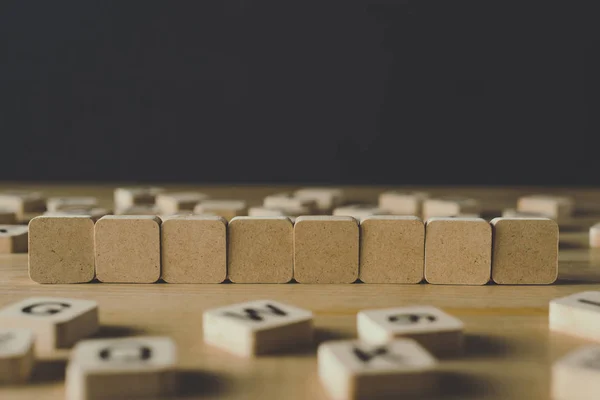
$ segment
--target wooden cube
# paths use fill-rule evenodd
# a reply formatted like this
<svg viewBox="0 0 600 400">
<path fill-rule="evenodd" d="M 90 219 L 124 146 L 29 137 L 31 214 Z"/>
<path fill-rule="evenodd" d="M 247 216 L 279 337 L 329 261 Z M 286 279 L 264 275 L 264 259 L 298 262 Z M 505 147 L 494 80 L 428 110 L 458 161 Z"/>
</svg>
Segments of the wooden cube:
<svg viewBox="0 0 600 400">
<path fill-rule="evenodd" d="M 96 197 L 88 196 L 68 196 L 64 197 L 51 197 L 47 199 L 46 204 L 47 211 L 53 212 L 57 211 L 61 211 L 73 209 L 79 210 L 84 209 L 89 209 L 98 207 L 98 200 Z"/>
<path fill-rule="evenodd" d="M 36 351 L 47 354 L 55 349 L 68 348 L 80 340 L 96 333 L 98 329 L 98 307 L 96 301 L 51 297 L 31 297 L 4 307 L 0 311 L 0 325 L 4 328 L 27 328 L 33 330 L 35 337 L 35 343 Z"/>
<path fill-rule="evenodd" d="M 16 213 L 13 211 L 6 210 L 4 209 L 0 209 L 0 225 L 12 225 L 17 223 Z"/>
<path fill-rule="evenodd" d="M 360 221 L 360 253 L 359 271 L 360 280 L 366 283 L 418 283 L 422 281 L 424 276 L 424 252 L 425 230 L 423 221 L 416 217 L 406 216 L 369 216 Z"/>
<path fill-rule="evenodd" d="M 359 229 L 357 221 L 353 217 L 337 216 L 301 216 L 296 219 L 294 227 L 294 279 L 301 283 L 353 283 L 358 277 L 359 245 Z"/>
<path fill-rule="evenodd" d="M 582 338 L 596 341 L 600 341 L 600 291 L 586 291 L 551 300 L 549 306 L 549 330 L 559 332 Z"/>
<path fill-rule="evenodd" d="M 35 361 L 34 350 L 34 335 L 32 330 L 25 328 L 8 328 L 0 327 L 0 385 L 5 384 L 16 384 L 28 381 L 34 366 Z"/>
<path fill-rule="evenodd" d="M 248 216 L 253 217 L 264 217 L 289 216 L 283 209 L 270 208 L 259 206 L 261 207 L 250 207 L 248 210 Z"/>
<path fill-rule="evenodd" d="M 95 247 L 96 251 L 95 258 L 97 279 L 102 282 L 117 283 L 154 283 L 160 278 L 160 229 L 161 219 L 155 216 L 121 216 L 109 215 L 98 220 L 95 226 Z"/>
<path fill-rule="evenodd" d="M 438 362 L 426 350 L 413 340 L 409 339 L 397 339 L 383 345 L 371 345 L 355 340 L 329 341 L 320 345 L 317 352 L 319 377 L 322 384 L 331 398 L 335 400 L 342 400 L 384 398 L 397 399 L 416 396 L 423 397 L 435 394 L 438 390 L 438 380 L 435 371 Z"/>
<path fill-rule="evenodd" d="M 88 216 L 71 216 L 55 217 L 41 216 L 33 219 L 29 224 L 29 260 L 28 265 L 30 278 L 37 283 L 53 284 L 58 283 L 82 283 L 91 281 L 95 274 L 94 247 L 94 221 Z"/>
<path fill-rule="evenodd" d="M 80 216 L 87 216 L 92 219 L 93 222 L 95 222 L 103 216 L 111 214 L 110 210 L 102 208 L 84 208 L 80 209 L 76 208 L 67 209 L 56 211 L 48 211 L 44 212 L 43 216 L 50 217 L 57 217 Z"/>
<path fill-rule="evenodd" d="M 115 210 L 115 215 L 156 215 L 160 213 L 160 211 L 156 205 L 137 205 L 129 207 Z"/>
<path fill-rule="evenodd" d="M 461 214 L 479 214 L 481 211 L 481 207 L 479 203 L 476 199 L 459 197 L 445 197 L 441 198 L 435 198 L 425 199 L 423 203 L 423 218 L 428 219 L 434 217 L 448 217 L 457 216 Z"/>
<path fill-rule="evenodd" d="M 349 205 L 335 208 L 333 211 L 333 216 L 345 216 L 352 217 L 356 219 L 359 219 L 375 215 L 385 215 L 389 213 L 379 208 L 375 205 L 365 204 L 352 204 L 354 205 Z"/>
<path fill-rule="evenodd" d="M 344 194 L 343 190 L 339 188 L 316 187 L 314 188 L 303 188 L 294 192 L 294 196 L 301 199 L 312 200 L 316 201 L 316 209 L 321 213 L 329 213 L 336 207 L 340 206 L 344 201 Z"/>
<path fill-rule="evenodd" d="M 492 280 L 499 284 L 550 284 L 556 281 L 558 274 L 558 254 L 559 232 L 558 226 L 555 221 L 545 218 L 495 218 L 490 222 L 493 230 L 492 271 Z"/>
<path fill-rule="evenodd" d="M 430 218 L 426 224 L 425 249 L 425 278 L 429 283 L 436 284 L 483 285 L 489 282 L 491 275 L 491 244 L 492 240 L 491 227 L 487 221 L 477 218 Z"/>
<path fill-rule="evenodd" d="M 140 205 L 151 205 L 155 204 L 156 196 L 164 191 L 164 189 L 156 187 L 123 187 L 121 188 L 116 188 L 114 192 L 114 205 L 115 210 L 121 210 Z"/>
<path fill-rule="evenodd" d="M 552 376 L 551 391 L 552 399 L 565 400 L 598 400 L 600 392 L 600 346 L 596 345 L 581 346 L 552 364 Z"/>
<path fill-rule="evenodd" d="M 227 252 L 226 235 L 227 222 L 222 218 L 217 216 L 211 217 L 190 215 L 188 216 L 176 216 L 165 219 L 162 225 L 161 245 L 162 267 L 162 279 L 169 283 L 219 283 L 225 281 L 227 274 L 227 267 L 226 256 Z"/>
<path fill-rule="evenodd" d="M 258 355 L 294 350 L 311 344 L 313 339 L 313 316 L 311 311 L 270 300 L 259 300 L 211 309 L 204 312 L 203 319 L 204 341 L 208 344 L 222 349 L 237 355 L 247 357 Z"/>
<path fill-rule="evenodd" d="M 380 194 L 379 197 L 379 208 L 390 214 L 403 215 L 421 216 L 422 212 L 423 201 L 429 197 L 429 194 L 424 192 L 411 192 L 388 191 Z"/>
<path fill-rule="evenodd" d="M 193 211 L 195 206 L 200 202 L 208 198 L 206 194 L 198 192 L 177 192 L 175 193 L 162 193 L 156 196 L 156 207 L 161 214 L 172 214 L 184 211 Z"/>
<path fill-rule="evenodd" d="M 589 234 L 589 244 L 590 248 L 600 248 L 600 223 L 598 223 L 590 227 Z"/>
<path fill-rule="evenodd" d="M 515 209 L 507 208 L 509 209 L 504 209 L 502 213 L 502 217 L 507 218 L 543 218 L 546 216 L 542 213 L 536 212 L 530 212 L 518 211 Z"/>
<path fill-rule="evenodd" d="M 245 201 L 239 200 L 205 200 L 198 203 L 194 209 L 195 214 L 213 213 L 226 219 L 229 220 L 237 216 L 242 216 L 247 214 L 247 205 Z"/>
<path fill-rule="evenodd" d="M 176 379 L 177 349 L 173 339 L 165 337 L 147 337 L 142 336 L 124 338 L 85 340 L 77 344 L 73 350 L 66 371 L 65 391 L 67 400 L 101 400 L 151 398 L 155 399 L 176 395 Z"/>
<path fill-rule="evenodd" d="M 571 217 L 573 213 L 575 206 L 574 200 L 572 198 L 565 196 L 541 195 L 530 195 L 520 197 L 517 202 L 517 210 L 521 212 L 533 212 L 540 213 L 549 218 L 560 220 Z"/>
<path fill-rule="evenodd" d="M 359 311 L 357 318 L 358 337 L 364 342 L 376 345 L 387 343 L 398 338 L 412 338 L 437 357 L 453 357 L 463 353 L 463 336 L 464 324 L 458 319 L 433 306 L 406 306 L 402 307 Z"/>
<path fill-rule="evenodd" d="M 233 283 L 287 283 L 293 278 L 293 225 L 288 217 L 235 217 L 230 222 L 228 228 L 228 250 L 227 254 L 228 276 Z"/>
<path fill-rule="evenodd" d="M 11 211 L 15 213 L 18 221 L 24 220 L 29 213 L 40 213 L 44 211 L 46 206 L 44 198 L 41 193 L 19 190 L 12 190 L 8 191 L 0 192 L 0 209 Z"/>
<path fill-rule="evenodd" d="M 0 225 L 0 254 L 22 253 L 27 252 L 28 240 L 28 227 L 21 225 Z"/>
<path fill-rule="evenodd" d="M 290 193 L 278 193 L 272 195 L 266 196 L 263 201 L 263 206 L 267 208 L 277 208 L 285 210 L 305 210 L 304 215 L 314 214 L 317 209 L 317 204 L 316 200 L 297 197 Z"/>
</svg>

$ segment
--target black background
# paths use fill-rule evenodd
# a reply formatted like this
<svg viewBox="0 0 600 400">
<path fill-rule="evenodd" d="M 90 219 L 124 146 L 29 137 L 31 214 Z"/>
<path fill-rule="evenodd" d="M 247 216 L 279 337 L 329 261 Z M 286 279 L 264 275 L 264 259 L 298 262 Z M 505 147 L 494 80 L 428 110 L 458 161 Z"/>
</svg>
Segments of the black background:
<svg viewBox="0 0 600 400">
<path fill-rule="evenodd" d="M 0 180 L 243 182 L 438 184 L 600 184 L 598 163 L 600 42 L 598 18 L 593 2 L 539 2 L 435 1 L 174 1 L 5 1 L 0 1 Z"/>
</svg>

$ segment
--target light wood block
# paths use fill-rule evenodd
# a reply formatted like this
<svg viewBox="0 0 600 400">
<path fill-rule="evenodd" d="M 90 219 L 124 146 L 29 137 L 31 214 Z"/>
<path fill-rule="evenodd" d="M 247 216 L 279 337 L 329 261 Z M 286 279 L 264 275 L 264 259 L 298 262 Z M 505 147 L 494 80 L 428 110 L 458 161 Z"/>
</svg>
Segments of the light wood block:
<svg viewBox="0 0 600 400">
<path fill-rule="evenodd" d="M 157 399 L 175 395 L 177 390 L 176 379 L 177 349 L 173 340 L 166 337 L 140 337 L 86 340 L 78 343 L 72 351 L 66 373 L 65 391 L 67 400 L 107 400 L 148 398 Z"/>
<path fill-rule="evenodd" d="M 96 276 L 99 281 L 113 283 L 154 283 L 160 278 L 160 229 L 161 219 L 155 216 L 120 216 L 110 215 L 102 218 L 95 223 L 95 250 Z"/>
<path fill-rule="evenodd" d="M 575 203 L 572 198 L 565 196 L 538 195 L 521 196 L 517 202 L 517 210 L 521 212 L 533 212 L 540 213 L 549 218 L 560 220 L 571 217 L 574 211 Z"/>
<path fill-rule="evenodd" d="M 360 253 L 359 273 L 360 280 L 366 283 L 420 283 L 424 277 L 424 252 L 425 230 L 423 221 L 416 217 L 404 216 L 369 216 L 360 221 Z"/>
<path fill-rule="evenodd" d="M 489 282 L 491 275 L 491 253 L 492 237 L 491 226 L 487 221 L 477 218 L 431 218 L 426 223 L 425 250 L 425 279 L 431 284 L 483 285 Z"/>
<path fill-rule="evenodd" d="M 228 250 L 227 254 L 228 274 L 229 279 L 235 283 L 287 283 L 293 278 L 293 225 L 289 218 L 285 217 L 235 217 L 230 222 L 228 228 Z"/>
<path fill-rule="evenodd" d="M 95 301 L 52 297 L 31 297 L 6 306 L 0 310 L 0 326 L 4 328 L 28 328 L 34 332 L 36 353 L 48 354 L 57 349 L 68 348 L 74 345 L 77 341 L 90 336 L 97 332 L 99 326 L 98 319 L 98 306 Z"/>
<path fill-rule="evenodd" d="M 294 226 L 294 279 L 301 283 L 353 283 L 358 277 L 359 245 L 359 229 L 357 221 L 353 217 L 337 216 L 301 216 L 296 219 Z"/>
<path fill-rule="evenodd" d="M 117 209 L 115 211 L 115 215 L 156 215 L 160 213 L 160 211 L 156 205 L 136 205 L 125 208 Z"/>
<path fill-rule="evenodd" d="M 263 207 L 261 206 L 259 207 L 250 207 L 248 210 L 248 216 L 253 217 L 275 217 L 279 216 L 283 217 L 289 215 L 285 211 L 281 209 Z"/>
<path fill-rule="evenodd" d="M 549 330 L 564 333 L 574 336 L 596 341 L 600 341 L 600 291 L 586 291 L 551 300 L 549 306 Z"/>
<path fill-rule="evenodd" d="M 558 276 L 558 257 L 559 229 L 555 221 L 545 218 L 496 218 L 491 221 L 493 242 L 492 249 L 492 280 L 499 284 L 550 284 L 555 282 Z"/>
<path fill-rule="evenodd" d="M 193 211 L 195 206 L 200 202 L 209 198 L 206 194 L 198 192 L 177 192 L 175 193 L 162 193 L 156 196 L 156 206 L 160 214 L 173 214 L 184 211 Z"/>
<path fill-rule="evenodd" d="M 431 198 L 423 200 L 423 219 L 427 219 L 435 217 L 450 217 L 457 216 L 461 214 L 479 214 L 481 210 L 480 202 L 475 199 L 462 197 L 445 197 L 441 198 Z"/>
<path fill-rule="evenodd" d="M 310 199 L 299 197 L 297 197 L 291 193 L 278 193 L 272 195 L 266 196 L 263 201 L 263 206 L 267 208 L 272 208 L 295 211 L 304 210 L 304 215 L 314 214 L 317 209 L 317 201 L 314 199 Z"/>
<path fill-rule="evenodd" d="M 22 328 L 8 328 L 0 327 L 0 385 L 5 384 L 16 384 L 28 381 L 34 366 L 35 361 L 34 350 L 34 335 L 32 329 Z"/>
<path fill-rule="evenodd" d="M 389 191 L 379 194 L 379 208 L 390 214 L 402 215 L 421 216 L 423 203 L 425 199 L 429 198 L 429 194 L 425 192 L 410 192 Z"/>
<path fill-rule="evenodd" d="M 17 190 L 8 190 L 6 191 L 0 192 L 0 209 L 11 211 L 15 213 L 18 221 L 24 220 L 27 214 L 32 213 L 40 213 L 44 211 L 46 206 L 46 202 L 43 196 L 40 192 L 36 192 Z"/>
<path fill-rule="evenodd" d="M 94 248 L 94 221 L 88 216 L 72 216 L 54 217 L 42 216 L 32 219 L 29 225 L 29 251 L 28 264 L 29 276 L 34 282 L 47 284 L 68 283 L 83 283 L 93 280 L 95 273 Z"/>
<path fill-rule="evenodd" d="M 201 216 L 191 215 L 189 216 L 176 216 L 165 219 L 162 225 L 161 245 L 162 269 L 162 279 L 169 283 L 221 283 L 227 278 L 227 267 L 226 256 L 227 252 L 226 233 L 227 222 L 223 218 L 216 216 Z"/>
<path fill-rule="evenodd" d="M 378 345 L 371 345 L 355 340 L 332 341 L 321 344 L 318 349 L 318 372 L 321 383 L 332 400 L 343 400 L 383 398 L 398 399 L 408 396 L 412 398 L 432 395 L 438 392 L 438 381 L 436 373 L 437 360 L 412 339 L 396 339 L 386 344 Z"/>
<path fill-rule="evenodd" d="M 98 208 L 98 198 L 91 196 L 68 196 L 66 197 L 51 197 L 46 200 L 46 207 L 47 211 L 52 212 L 76 209 L 76 210 Z"/>
<path fill-rule="evenodd" d="M 80 209 L 74 208 L 64 210 L 56 211 L 48 211 L 44 212 L 43 216 L 50 217 L 57 217 L 80 216 L 87 216 L 91 218 L 95 222 L 103 216 L 111 214 L 110 210 L 102 208 L 84 208 Z"/>
<path fill-rule="evenodd" d="M 590 248 L 600 248 L 600 223 L 598 223 L 589 228 L 589 244 Z"/>
<path fill-rule="evenodd" d="M 0 225 L 0 254 L 22 253 L 27 252 L 28 240 L 28 227 L 21 225 Z"/>
<path fill-rule="evenodd" d="M 156 196 L 164 191 L 164 188 L 154 187 L 123 187 L 119 188 L 116 188 L 114 192 L 114 205 L 115 211 L 129 208 L 134 206 L 145 205 L 151 205 L 155 204 Z"/>
<path fill-rule="evenodd" d="M 552 399 L 561 400 L 597 400 L 600 395 L 600 346 L 596 345 L 587 345 L 570 352 L 552 364 L 552 380 L 551 389 Z"/>
<path fill-rule="evenodd" d="M 233 218 L 239 216 L 243 216 L 247 214 L 247 205 L 245 201 L 239 200 L 205 200 L 198 203 L 194 209 L 194 214 L 199 214 L 212 213 L 222 217 L 229 221 Z"/>
<path fill-rule="evenodd" d="M 335 208 L 333 211 L 333 216 L 345 216 L 352 217 L 356 219 L 359 219 L 375 215 L 385 215 L 390 214 L 385 211 L 379 208 L 375 205 L 365 204 L 352 204 L 354 205 L 349 205 Z"/>
<path fill-rule="evenodd" d="M 316 187 L 312 188 L 302 188 L 294 192 L 294 196 L 297 198 L 309 200 L 314 200 L 316 203 L 317 210 L 322 213 L 329 213 L 336 207 L 340 206 L 345 200 L 344 190 L 338 188 Z"/>
<path fill-rule="evenodd" d="M 205 311 L 203 315 L 204 342 L 237 355 L 247 357 L 258 355 L 284 352 L 288 350 L 296 350 L 311 344 L 313 339 L 313 312 L 271 300 L 258 300 L 245 303 L 234 304 Z"/>
<path fill-rule="evenodd" d="M 544 213 L 535 212 L 531 212 L 517 211 L 516 209 L 512 208 L 506 208 L 508 209 L 504 209 L 502 213 L 502 217 L 507 218 L 544 218 L 546 217 Z"/>
<path fill-rule="evenodd" d="M 398 338 L 412 338 L 437 357 L 454 357 L 463 353 L 463 336 L 464 324 L 458 319 L 433 306 L 422 306 L 418 305 L 391 308 L 360 311 L 357 316 L 357 328 L 359 338 L 364 342 L 376 345 L 385 343 Z"/>
<path fill-rule="evenodd" d="M 17 223 L 16 213 L 13 211 L 6 210 L 2 209 L 0 209 L 0 225 L 12 225 Z"/>
</svg>

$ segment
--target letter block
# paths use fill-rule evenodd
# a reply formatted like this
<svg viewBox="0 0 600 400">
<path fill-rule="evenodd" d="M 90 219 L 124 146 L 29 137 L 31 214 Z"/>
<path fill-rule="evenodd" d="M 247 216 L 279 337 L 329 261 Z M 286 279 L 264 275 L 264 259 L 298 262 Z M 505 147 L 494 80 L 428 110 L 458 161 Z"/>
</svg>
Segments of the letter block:
<svg viewBox="0 0 600 400">
<path fill-rule="evenodd" d="M 406 192 L 390 191 L 379 194 L 379 208 L 391 214 L 402 215 L 421 216 L 423 203 L 425 199 L 429 198 L 429 194 L 424 192 L 414 192 L 410 193 Z"/>
<path fill-rule="evenodd" d="M 286 210 L 304 210 L 304 215 L 309 215 L 314 214 L 317 209 L 317 204 L 316 200 L 297 197 L 290 193 L 280 193 L 271 195 L 265 197 L 263 201 L 263 207 L 267 208 L 271 208 Z"/>
<path fill-rule="evenodd" d="M 116 188 L 114 192 L 114 201 L 115 211 L 121 210 L 140 205 L 153 205 L 156 200 L 156 196 L 164 191 L 164 189 L 156 187 L 125 187 L 123 188 Z"/>
<path fill-rule="evenodd" d="M 589 291 L 578 293 L 564 297 L 551 300 L 549 306 L 549 330 L 559 332 L 591 340 L 600 341 L 600 291 Z"/>
<path fill-rule="evenodd" d="M 37 192 L 32 192 L 21 190 L 12 190 L 8 191 L 0 192 L 0 209 L 11 211 L 15 213 L 19 221 L 28 219 L 26 214 L 35 213 L 40 213 L 44 211 L 46 206 L 45 200 L 41 193 Z"/>
<path fill-rule="evenodd" d="M 597 400 L 600 395 L 600 346 L 596 345 L 587 345 L 579 348 L 569 353 L 554 363 L 552 367 L 552 382 L 551 387 L 552 399 L 563 400 Z"/>
<path fill-rule="evenodd" d="M 237 216 L 244 216 L 247 212 L 247 205 L 245 201 L 239 200 L 205 200 L 198 203 L 194 209 L 194 214 L 200 214 L 211 213 L 223 217 L 228 221 Z"/>
<path fill-rule="evenodd" d="M 34 355 L 34 335 L 32 330 L 25 328 L 8 328 L 0 327 L 0 384 L 13 384 L 26 382 L 29 378 L 33 369 L 35 360 Z"/>
<path fill-rule="evenodd" d="M 156 206 L 160 213 L 164 215 L 174 214 L 183 211 L 192 211 L 198 203 L 208 198 L 207 194 L 196 192 L 176 192 L 174 193 L 162 193 L 156 196 Z"/>
<path fill-rule="evenodd" d="M 343 190 L 339 188 L 316 187 L 314 188 L 301 188 L 294 193 L 295 197 L 297 198 L 315 201 L 317 210 L 322 213 L 328 213 L 336 207 L 340 206 L 345 200 L 345 196 Z"/>
<path fill-rule="evenodd" d="M 385 215 L 389 213 L 377 207 L 377 205 L 365 204 L 353 204 L 335 208 L 333 211 L 333 216 L 343 216 L 352 217 L 359 220 L 366 217 L 376 215 Z"/>
<path fill-rule="evenodd" d="M 22 253 L 27 252 L 28 246 L 28 227 L 21 225 L 0 225 L 0 254 Z"/>
<path fill-rule="evenodd" d="M 68 196 L 66 197 L 51 197 L 47 199 L 46 204 L 47 211 L 54 212 L 59 211 L 63 211 L 73 209 L 87 209 L 96 208 L 98 205 L 98 200 L 96 197 L 88 196 Z"/>
<path fill-rule="evenodd" d="M 434 217 L 449 217 L 458 216 L 462 214 L 479 214 L 481 211 L 480 203 L 476 199 L 460 197 L 443 197 L 441 198 L 433 198 L 425 199 L 423 203 L 423 219 L 427 220 Z"/>
<path fill-rule="evenodd" d="M 590 248 L 600 248 L 600 223 L 598 223 L 590 227 L 589 234 L 589 244 Z"/>
<path fill-rule="evenodd" d="M 16 213 L 12 211 L 3 209 L 0 208 L 0 225 L 11 225 L 16 224 L 17 220 L 16 217 Z"/>
<path fill-rule="evenodd" d="M 517 210 L 521 212 L 535 212 L 544 214 L 546 217 L 561 221 L 572 216 L 575 206 L 575 202 L 571 197 L 565 196 L 557 196 L 541 194 L 520 197 L 517 202 Z"/>
</svg>

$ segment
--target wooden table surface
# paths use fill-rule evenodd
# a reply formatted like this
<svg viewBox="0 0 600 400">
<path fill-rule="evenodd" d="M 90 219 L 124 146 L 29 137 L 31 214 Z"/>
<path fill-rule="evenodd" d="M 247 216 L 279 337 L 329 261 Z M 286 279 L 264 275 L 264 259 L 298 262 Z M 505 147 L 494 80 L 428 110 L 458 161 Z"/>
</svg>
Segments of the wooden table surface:
<svg viewBox="0 0 600 400">
<path fill-rule="evenodd" d="M 435 195 L 442 194 L 468 195 L 482 200 L 486 217 L 498 216 L 502 208 L 514 207 L 518 195 L 547 192 L 568 194 L 576 197 L 578 210 L 573 220 L 561 228 L 559 282 L 549 286 L 471 286 L 368 284 L 327 285 L 289 284 L 116 284 L 40 285 L 28 280 L 26 255 L 0 255 L 0 307 L 30 296 L 59 296 L 97 300 L 100 306 L 101 338 L 137 335 L 169 335 L 176 341 L 179 350 L 182 392 L 178 399 L 326 399 L 317 379 L 315 350 L 253 359 L 242 359 L 203 344 L 201 315 L 205 309 L 244 301 L 269 298 L 312 310 L 315 315 L 316 341 L 356 337 L 356 313 L 362 309 L 418 304 L 429 304 L 439 307 L 463 320 L 466 327 L 466 354 L 460 358 L 441 362 L 442 392 L 436 399 L 513 399 L 528 400 L 549 398 L 550 368 L 553 361 L 587 341 L 548 331 L 548 304 L 551 299 L 586 290 L 600 290 L 600 254 L 588 249 L 588 227 L 600 220 L 600 189 L 536 188 L 403 187 L 408 190 L 426 190 Z M 29 385 L 0 388 L 0 399 L 54 400 L 64 398 L 64 370 L 68 351 L 42 355 Z M 247 199 L 251 205 L 259 204 L 264 195 L 295 188 L 282 186 L 243 186 L 201 187 L 160 185 L 172 189 L 199 189 L 214 197 Z M 40 190 L 49 195 L 96 195 L 107 206 L 111 205 L 113 185 L 24 185 L 0 183 L 0 190 L 15 188 Z M 389 187 L 347 187 L 352 200 L 375 201 L 378 193 Z"/>
</svg>

